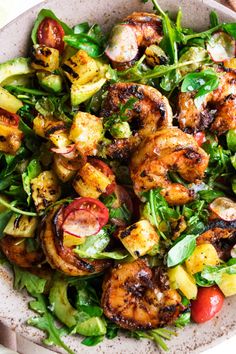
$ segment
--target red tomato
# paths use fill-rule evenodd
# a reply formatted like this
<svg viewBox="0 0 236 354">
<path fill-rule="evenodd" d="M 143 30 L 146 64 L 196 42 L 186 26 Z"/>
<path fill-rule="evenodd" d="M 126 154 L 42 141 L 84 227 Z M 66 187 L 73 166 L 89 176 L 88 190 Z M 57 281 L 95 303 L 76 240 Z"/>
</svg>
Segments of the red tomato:
<svg viewBox="0 0 236 354">
<path fill-rule="evenodd" d="M 206 140 L 206 137 L 204 132 L 198 132 L 194 134 L 194 137 L 197 142 L 197 143 L 200 147 Z"/>
<path fill-rule="evenodd" d="M 0 123 L 2 123 L 2 124 L 18 128 L 19 123 L 20 119 L 20 117 L 16 114 L 11 113 L 1 108 L 0 109 Z"/>
<path fill-rule="evenodd" d="M 60 53 L 62 53 L 64 49 L 64 45 L 65 45 L 63 40 L 64 34 L 65 36 L 64 30 L 60 24 L 55 20 L 49 17 L 46 17 L 40 24 L 38 28 L 37 35 L 37 39 L 39 44 L 45 45 L 51 48 L 55 48 L 55 49 L 59 50 Z"/>
<path fill-rule="evenodd" d="M 111 184 L 107 186 L 105 195 L 108 195 L 113 193 L 115 189 L 116 185 L 115 180 L 115 176 L 113 172 L 109 166 L 104 162 L 101 160 L 95 158 L 91 158 L 89 161 L 93 166 L 101 172 L 107 177 L 111 180 Z"/>
<path fill-rule="evenodd" d="M 207 321 L 213 318 L 221 309 L 223 305 L 224 300 L 224 296 L 223 294 L 217 286 L 213 286 L 211 287 L 207 287 L 199 288 L 196 300 L 191 301 L 191 316 L 194 322 L 198 323 L 202 323 Z"/>
<path fill-rule="evenodd" d="M 84 237 L 93 235 L 97 234 L 100 230 L 101 228 L 101 224 L 100 226 L 99 221 L 95 215 L 88 210 L 86 209 L 77 209 L 70 212 L 64 221 L 62 228 L 65 232 L 77 237 Z"/>
<path fill-rule="evenodd" d="M 76 199 L 65 208 L 64 213 L 64 223 L 71 212 L 75 212 L 77 210 L 84 210 L 88 211 L 96 217 L 99 223 L 101 228 L 105 225 L 106 225 L 109 219 L 109 212 L 105 205 L 103 203 L 96 199 L 87 197 L 82 197 Z"/>
</svg>

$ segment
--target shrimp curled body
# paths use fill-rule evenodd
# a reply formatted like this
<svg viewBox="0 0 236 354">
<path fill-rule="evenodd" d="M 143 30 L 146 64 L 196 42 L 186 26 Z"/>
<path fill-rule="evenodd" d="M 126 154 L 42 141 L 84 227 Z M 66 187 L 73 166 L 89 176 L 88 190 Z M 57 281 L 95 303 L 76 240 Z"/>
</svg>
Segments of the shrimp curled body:
<svg viewBox="0 0 236 354">
<path fill-rule="evenodd" d="M 140 259 L 131 263 L 125 263 L 115 266 L 107 276 L 103 283 L 102 305 L 105 316 L 123 328 L 132 330 L 137 329 L 148 329 L 160 327 L 172 323 L 184 309 L 181 303 L 181 298 L 177 291 L 170 289 L 168 285 L 162 288 L 159 281 L 155 278 L 155 269 L 150 269 L 144 260 Z"/>
<path fill-rule="evenodd" d="M 169 204 L 174 205 L 181 205 L 191 201 L 194 197 L 193 191 L 185 186 L 181 183 L 174 183 L 169 179 L 168 172 L 177 172 L 186 182 L 195 182 L 203 178 L 208 164 L 209 158 L 205 151 L 200 148 L 193 137 L 183 132 L 177 128 L 173 127 L 171 128 L 163 129 L 148 137 L 138 148 L 134 154 L 131 161 L 131 177 L 133 181 L 135 193 L 139 196 L 145 191 L 156 188 L 162 188 L 161 192 Z"/>
<path fill-rule="evenodd" d="M 134 83 L 117 83 L 110 86 L 100 114 L 105 120 L 114 114 L 119 114 L 120 110 L 120 105 L 124 105 L 129 99 L 134 98 L 137 100 L 134 104 L 132 109 L 127 110 L 126 114 L 131 128 L 132 134 L 131 138 L 116 139 L 109 145 L 107 153 L 111 159 L 121 159 L 128 158 L 130 154 L 139 144 L 144 138 L 149 136 L 158 130 L 172 125 L 172 111 L 167 98 L 162 95 L 159 91 L 152 87 Z"/>
</svg>

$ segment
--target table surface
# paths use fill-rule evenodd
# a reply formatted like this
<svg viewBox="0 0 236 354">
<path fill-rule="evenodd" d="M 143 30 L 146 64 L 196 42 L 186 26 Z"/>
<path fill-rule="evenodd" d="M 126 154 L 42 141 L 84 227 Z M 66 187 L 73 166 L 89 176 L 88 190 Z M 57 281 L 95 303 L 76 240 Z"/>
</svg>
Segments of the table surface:
<svg viewBox="0 0 236 354">
<path fill-rule="evenodd" d="M 4 0 L 0 0 L 0 28 L 31 7 L 43 1 L 44 0 L 26 0 L 22 1 L 18 0 L 14 0 L 8 1 Z M 38 346 L 21 337 L 21 336 L 17 334 L 15 339 L 16 347 L 19 353 L 26 354 L 31 354 L 35 352 L 39 352 L 41 354 L 53 354 L 53 352 Z M 231 354 L 235 354 L 236 350 L 236 335 L 211 349 L 204 351 L 204 354 L 220 354 L 224 353 Z M 5 354 L 18 353 L 6 351 L 0 344 L 0 354 Z M 0 335 L 0 343 L 7 345 L 6 342 L 2 342 L 2 339 Z M 9 336 L 14 336 L 13 332 L 9 332 Z M 222 0 L 217 2 L 223 2 Z"/>
</svg>

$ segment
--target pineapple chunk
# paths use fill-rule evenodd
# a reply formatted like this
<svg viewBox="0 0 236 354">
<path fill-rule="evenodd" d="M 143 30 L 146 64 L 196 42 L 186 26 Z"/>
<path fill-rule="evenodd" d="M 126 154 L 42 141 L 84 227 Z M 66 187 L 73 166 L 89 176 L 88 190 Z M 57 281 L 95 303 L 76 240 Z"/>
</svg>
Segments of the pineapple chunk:
<svg viewBox="0 0 236 354">
<path fill-rule="evenodd" d="M 32 56 L 33 58 L 31 64 L 32 68 L 36 69 L 37 70 L 43 70 L 51 72 L 57 70 L 59 67 L 59 51 L 56 49 L 48 47 L 44 45 L 40 45 L 36 44 L 35 46 L 34 44 Z"/>
<path fill-rule="evenodd" d="M 54 133 L 56 137 L 59 132 L 63 132 L 66 128 L 65 123 L 61 121 L 56 120 L 52 117 L 45 117 L 41 115 L 38 115 L 33 121 L 33 128 L 36 134 L 44 138 L 50 137 L 54 135 Z"/>
<path fill-rule="evenodd" d="M 37 227 L 38 222 L 36 217 L 31 217 L 24 215 L 13 215 L 10 219 L 3 232 L 8 235 L 15 237 L 25 237 L 29 238 L 34 237 L 35 231 Z"/>
<path fill-rule="evenodd" d="M 55 202 L 60 198 L 61 190 L 58 180 L 54 172 L 52 171 L 45 171 L 41 173 L 37 177 L 31 180 L 32 196 L 37 212 L 39 212 L 43 210 L 50 205 Z"/>
<path fill-rule="evenodd" d="M 54 158 L 53 167 L 52 167 L 58 178 L 64 183 L 69 181 L 70 179 L 74 177 L 75 173 L 75 171 L 67 169 L 63 163 L 63 158 L 58 154 L 54 154 Z"/>
<path fill-rule="evenodd" d="M 14 113 L 16 113 L 23 105 L 23 103 L 21 101 L 11 94 L 6 90 L 4 88 L 0 87 L 0 108 L 2 108 L 9 112 Z"/>
<path fill-rule="evenodd" d="M 67 60 L 66 60 L 62 66 L 62 68 L 70 81 L 79 85 L 85 84 L 92 80 L 97 76 L 99 72 L 99 68 L 96 61 L 88 55 L 86 51 L 82 50 L 79 50 L 78 52 Z"/>
<path fill-rule="evenodd" d="M 86 238 L 87 237 L 78 237 L 65 233 L 63 235 L 63 245 L 66 247 L 71 247 L 83 244 L 85 242 Z"/>
<path fill-rule="evenodd" d="M 226 59 L 228 60 L 224 61 L 224 67 L 234 69 L 235 71 L 236 67 L 236 58 L 232 58 L 230 59 Z"/>
<path fill-rule="evenodd" d="M 76 191 L 80 196 L 85 197 L 99 198 L 100 195 L 105 192 L 107 187 L 111 184 L 111 180 L 103 173 L 89 163 L 86 163 L 79 171 L 75 178 L 73 182 L 73 186 Z"/>
<path fill-rule="evenodd" d="M 205 265 L 206 266 L 215 266 L 220 263 L 220 260 L 218 256 L 217 252 L 215 248 L 212 244 L 201 244 L 196 247 L 192 255 L 187 259 L 185 264 L 187 270 L 190 274 L 194 274 L 202 271 Z"/>
<path fill-rule="evenodd" d="M 180 289 L 181 292 L 189 299 L 195 299 L 197 295 L 197 286 L 196 286 L 194 278 L 189 274 L 186 271 L 181 265 L 178 265 L 178 266 L 168 269 L 168 272 L 170 283 L 171 288 L 176 289 Z"/>
<path fill-rule="evenodd" d="M 217 283 L 217 284 L 223 293 L 226 297 L 231 296 L 236 294 L 236 274 L 228 274 L 226 273 L 222 275 L 221 280 L 221 281 Z"/>
<path fill-rule="evenodd" d="M 21 141 L 23 137 L 23 135 L 22 131 L 15 127 L 9 126 L 2 124 L 0 124 L 0 151 L 14 155 L 15 155 L 17 151 L 20 147 L 21 145 Z"/>
<path fill-rule="evenodd" d="M 146 220 L 141 220 L 119 232 L 118 237 L 124 246 L 132 256 L 132 257 L 136 259 L 150 252 L 153 248 L 157 246 L 159 242 L 159 236 L 156 232 L 152 225 Z"/>
<path fill-rule="evenodd" d="M 92 156 L 96 155 L 97 151 L 97 146 L 99 141 L 102 137 L 103 132 L 103 128 L 102 119 L 88 113 L 84 112 L 78 112 L 75 116 L 73 122 L 70 132 L 69 139 L 73 141 L 76 145 L 77 150 L 83 155 L 88 155 Z"/>
</svg>

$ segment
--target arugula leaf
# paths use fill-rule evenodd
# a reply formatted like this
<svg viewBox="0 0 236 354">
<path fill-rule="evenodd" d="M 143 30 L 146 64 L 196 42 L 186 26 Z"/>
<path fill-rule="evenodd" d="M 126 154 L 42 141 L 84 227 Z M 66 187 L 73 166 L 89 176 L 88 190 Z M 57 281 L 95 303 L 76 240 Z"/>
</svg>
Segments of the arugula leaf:
<svg viewBox="0 0 236 354">
<path fill-rule="evenodd" d="M 217 198 L 225 195 L 222 191 L 214 190 L 201 190 L 203 191 L 199 191 L 198 193 L 201 199 L 207 202 L 207 203 L 211 203 L 213 200 Z"/>
<path fill-rule="evenodd" d="M 208 69 L 207 69 L 200 72 L 187 74 L 184 79 L 181 86 L 181 92 L 187 92 L 198 91 L 195 95 L 195 99 L 201 96 L 203 96 L 211 92 L 216 89 L 219 85 L 219 78 L 216 72 L 212 70 Z"/>
<path fill-rule="evenodd" d="M 171 248 L 168 253 L 167 258 L 167 265 L 168 267 L 172 267 L 181 263 L 185 261 L 193 252 L 196 247 L 196 239 L 199 235 L 186 235 Z"/>
<path fill-rule="evenodd" d="M 100 336 L 97 336 L 87 337 L 81 341 L 81 344 L 88 346 L 94 346 L 103 341 L 104 337 L 104 335 Z"/>
<path fill-rule="evenodd" d="M 213 28 L 219 25 L 219 19 L 218 15 L 215 11 L 211 11 L 210 16 L 210 24 L 211 28 Z"/>
<path fill-rule="evenodd" d="M 1 211 L 0 214 L 0 238 L 1 240 L 4 236 L 3 231 L 5 228 L 13 213 L 9 210 L 4 210 L 6 211 Z"/>
<path fill-rule="evenodd" d="M 31 160 L 27 167 L 26 171 L 22 174 L 22 177 L 23 187 L 28 196 L 27 200 L 28 204 L 29 205 L 31 197 L 31 186 L 30 184 L 32 179 L 36 177 L 40 174 L 41 170 L 41 167 L 39 161 L 35 159 L 34 159 L 32 160 Z"/>
<path fill-rule="evenodd" d="M 164 342 L 163 338 L 169 340 L 170 340 L 172 335 L 176 335 L 175 332 L 162 328 L 158 328 L 160 329 L 156 329 L 148 331 L 134 331 L 130 332 L 130 336 L 137 339 L 146 338 L 155 342 L 156 345 L 165 351 L 168 351 L 169 349 L 165 342 Z"/>
<path fill-rule="evenodd" d="M 40 315 L 29 319 L 27 322 L 30 325 L 42 330 L 47 333 L 47 338 L 42 341 L 47 345 L 56 345 L 63 348 L 67 353 L 72 354 L 76 354 L 62 341 L 61 337 L 68 334 L 68 330 L 64 327 L 60 327 L 60 328 L 56 325 L 55 320 L 53 316 L 49 311 L 47 302 L 45 297 L 41 294 L 32 294 L 37 299 L 30 302 L 30 308 L 35 311 Z"/>
<path fill-rule="evenodd" d="M 189 310 L 181 314 L 178 318 L 174 323 L 175 326 L 179 328 L 182 328 L 189 324 L 191 321 L 191 313 Z"/>
<path fill-rule="evenodd" d="M 201 273 L 201 277 L 206 280 L 211 282 L 215 282 L 216 284 L 220 282 L 223 274 L 236 274 L 236 259 L 230 259 L 225 265 L 219 266 L 205 266 L 202 272 Z"/>
<path fill-rule="evenodd" d="M 71 112 L 66 106 L 66 102 L 69 96 L 66 93 L 66 95 L 58 97 L 43 97 L 36 102 L 35 108 L 38 112 L 44 116 L 52 115 L 57 118 L 63 121 L 69 125 L 71 125 L 72 121 L 71 120 L 72 117 Z"/>
<path fill-rule="evenodd" d="M 38 44 L 37 35 L 38 28 L 41 22 L 47 17 L 51 18 L 57 21 L 63 28 L 65 32 L 65 34 L 69 34 L 73 33 L 73 30 L 66 24 L 58 19 L 52 11 L 48 9 L 42 9 L 39 13 L 33 27 L 31 35 L 31 38 L 33 42 L 33 44 Z"/>
<path fill-rule="evenodd" d="M 25 287 L 30 294 L 39 294 L 43 293 L 46 285 L 46 280 L 35 275 L 34 274 L 22 269 L 15 265 L 13 266 L 14 274 L 14 288 L 18 290 L 22 290 Z"/>
<path fill-rule="evenodd" d="M 119 105 L 119 107 L 118 112 L 112 114 L 111 116 L 107 117 L 104 118 L 104 125 L 105 129 L 110 130 L 114 124 L 125 122 L 129 119 L 129 114 L 128 116 L 129 111 L 134 109 L 134 106 L 138 99 L 134 97 L 129 98 L 126 103 L 122 104 Z"/>
</svg>

